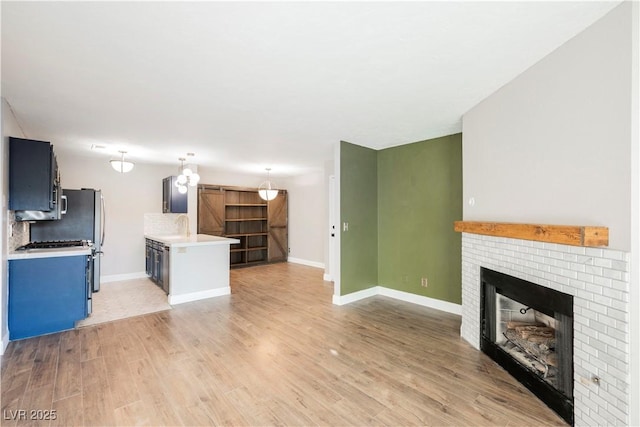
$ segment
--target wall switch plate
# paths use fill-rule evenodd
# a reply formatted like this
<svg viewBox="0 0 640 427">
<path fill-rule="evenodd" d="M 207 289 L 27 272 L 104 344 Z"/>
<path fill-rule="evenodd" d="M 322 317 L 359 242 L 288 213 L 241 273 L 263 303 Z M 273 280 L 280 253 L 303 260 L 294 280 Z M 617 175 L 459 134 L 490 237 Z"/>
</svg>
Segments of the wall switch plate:
<svg viewBox="0 0 640 427">
<path fill-rule="evenodd" d="M 428 287 L 428 279 L 426 277 L 422 277 L 421 280 L 421 286 L 424 287 Z"/>
</svg>

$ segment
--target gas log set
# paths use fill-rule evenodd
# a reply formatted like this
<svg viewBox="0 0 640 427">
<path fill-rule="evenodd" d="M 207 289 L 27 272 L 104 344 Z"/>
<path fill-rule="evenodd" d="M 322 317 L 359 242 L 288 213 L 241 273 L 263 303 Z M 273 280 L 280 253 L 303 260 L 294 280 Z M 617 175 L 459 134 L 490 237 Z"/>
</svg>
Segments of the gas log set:
<svg viewBox="0 0 640 427">
<path fill-rule="evenodd" d="M 555 380 L 557 373 L 557 360 L 555 348 L 556 344 L 555 328 L 539 323 L 534 323 L 511 321 L 506 323 L 506 330 L 503 334 L 505 340 L 502 346 L 504 350 L 521 363 L 526 366 L 530 366 L 534 371 L 538 372 L 546 381 L 556 387 Z"/>
</svg>

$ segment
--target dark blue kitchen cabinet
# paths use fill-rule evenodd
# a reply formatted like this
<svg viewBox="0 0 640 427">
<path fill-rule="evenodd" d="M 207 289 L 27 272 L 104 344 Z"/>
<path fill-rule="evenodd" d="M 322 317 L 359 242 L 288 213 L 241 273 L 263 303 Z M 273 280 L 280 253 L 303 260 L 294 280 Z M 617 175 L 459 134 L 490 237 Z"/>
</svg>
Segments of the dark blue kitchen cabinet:
<svg viewBox="0 0 640 427">
<path fill-rule="evenodd" d="M 60 206 L 61 200 L 60 178 L 53 147 L 49 142 L 24 139 L 11 137 L 9 147 L 9 209 L 16 211 L 16 220 L 49 219 L 60 219 Z M 28 213 L 22 211 L 42 212 L 41 217 L 31 218 Z"/>
<path fill-rule="evenodd" d="M 146 239 L 145 252 L 145 257 L 146 273 L 148 277 L 168 294 L 169 294 L 169 276 L 170 248 L 163 243 L 149 239 Z"/>
<path fill-rule="evenodd" d="M 187 208 L 188 202 L 187 193 L 180 193 L 176 185 L 177 176 L 171 176 L 163 179 L 163 213 L 187 213 Z"/>
<path fill-rule="evenodd" d="M 88 287 L 87 283 L 88 255 L 9 260 L 9 296 L 8 323 L 11 340 L 36 336 L 74 328 L 75 322 L 87 317 Z"/>
</svg>

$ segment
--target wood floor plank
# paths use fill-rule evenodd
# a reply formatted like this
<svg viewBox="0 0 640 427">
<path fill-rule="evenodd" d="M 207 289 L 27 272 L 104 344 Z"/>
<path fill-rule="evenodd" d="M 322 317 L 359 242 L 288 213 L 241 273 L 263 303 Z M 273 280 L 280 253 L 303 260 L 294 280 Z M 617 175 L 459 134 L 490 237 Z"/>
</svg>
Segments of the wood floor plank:
<svg viewBox="0 0 640 427">
<path fill-rule="evenodd" d="M 49 416 L 46 415 L 50 413 L 52 406 L 53 392 L 54 384 L 50 383 L 43 386 L 37 387 L 28 387 L 20 404 L 20 409 L 24 411 L 25 416 L 19 418 L 16 424 L 18 426 L 49 426 L 51 421 Z"/>
<path fill-rule="evenodd" d="M 231 271 L 231 295 L 177 305 L 170 310 L 87 327 L 48 336 L 11 342 L 1 360 L 2 408 L 14 410 L 28 407 L 57 410 L 58 418 L 42 425 L 143 425 L 147 426 L 210 425 L 256 426 L 282 425 L 361 426 L 464 425 L 502 426 L 523 425 L 567 425 L 497 364 L 460 338 L 460 317 L 381 296 L 372 297 L 344 306 L 332 305 L 333 285 L 322 280 L 322 270 L 300 265 L 281 263 Z M 3 420 L 3 426 L 23 425 L 27 421 Z"/>
<path fill-rule="evenodd" d="M 115 425 L 114 407 L 112 403 L 112 394 L 108 380 L 108 375 L 105 362 L 103 357 L 97 357 L 82 361 L 81 365 L 82 373 L 82 395 L 84 422 L 88 425 L 99 425 L 108 426 Z M 89 336 L 97 340 L 97 334 Z M 94 348 L 94 343 L 89 345 Z"/>
<path fill-rule="evenodd" d="M 52 409 L 55 411 L 55 417 L 50 424 L 51 427 L 77 427 L 85 425 L 84 422 L 84 415 L 82 398 L 82 394 L 75 394 L 75 395 L 54 401 Z"/>
<path fill-rule="evenodd" d="M 149 426 L 153 425 L 152 420 L 153 411 L 143 401 L 139 400 L 130 404 L 116 408 L 114 412 L 116 423 L 116 425 L 123 426 Z"/>
<path fill-rule="evenodd" d="M 98 331 L 98 326 L 83 328 L 79 329 L 80 341 L 81 361 L 91 360 L 98 357 L 102 356 L 102 351 L 100 345 L 100 341 Z"/>
<path fill-rule="evenodd" d="M 2 415 L 2 425 L 7 427 L 16 425 L 19 412 L 24 409 L 21 404 L 24 397 L 31 374 L 31 371 L 17 371 L 14 375 L 5 374 L 2 378 L 0 399 Z"/>
<path fill-rule="evenodd" d="M 12 342 L 7 348 L 6 354 L 2 356 L 2 368 L 1 373 L 4 379 L 4 375 L 12 375 L 24 371 L 31 371 L 39 345 L 41 337 L 36 337 L 29 339 L 24 339 Z"/>
<path fill-rule="evenodd" d="M 182 425 L 181 421 L 172 404 L 172 400 L 178 398 L 178 396 L 174 396 L 171 391 L 166 389 L 157 371 L 154 367 L 149 359 L 140 359 L 129 362 L 132 374 L 132 379 L 135 383 L 141 397 L 142 401 L 150 411 L 151 425 Z"/>
<path fill-rule="evenodd" d="M 53 385 L 57 372 L 58 358 L 60 347 L 60 334 L 50 334 L 42 337 L 39 343 L 32 368 L 32 372 L 29 385 L 30 388 L 39 388 L 45 386 Z"/>
</svg>

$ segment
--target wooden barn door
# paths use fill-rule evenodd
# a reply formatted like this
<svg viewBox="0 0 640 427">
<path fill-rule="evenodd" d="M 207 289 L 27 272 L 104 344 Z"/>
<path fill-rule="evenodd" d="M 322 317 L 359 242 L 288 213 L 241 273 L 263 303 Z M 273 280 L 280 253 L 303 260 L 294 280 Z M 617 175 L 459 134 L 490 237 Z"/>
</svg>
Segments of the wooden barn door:
<svg viewBox="0 0 640 427">
<path fill-rule="evenodd" d="M 275 199 L 268 202 L 268 262 L 282 261 L 286 261 L 288 254 L 288 211 L 287 192 L 281 189 L 278 195 Z"/>
<path fill-rule="evenodd" d="M 217 188 L 200 187 L 198 194 L 198 233 L 212 235 L 220 236 L 224 235 L 224 229 L 225 219 L 224 212 L 225 208 L 224 195 L 224 190 Z"/>
</svg>

